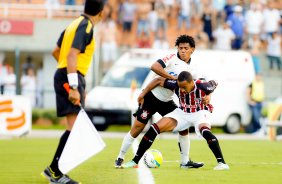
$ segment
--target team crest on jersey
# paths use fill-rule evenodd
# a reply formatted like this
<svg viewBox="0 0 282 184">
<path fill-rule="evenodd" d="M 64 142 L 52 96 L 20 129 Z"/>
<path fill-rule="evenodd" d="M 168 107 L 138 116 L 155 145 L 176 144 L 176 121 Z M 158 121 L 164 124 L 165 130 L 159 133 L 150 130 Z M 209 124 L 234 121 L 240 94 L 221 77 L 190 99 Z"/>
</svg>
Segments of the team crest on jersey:
<svg viewBox="0 0 282 184">
<path fill-rule="evenodd" d="M 144 110 L 141 115 L 142 120 L 143 119 L 147 119 L 147 117 L 149 113 L 148 112 Z"/>
</svg>

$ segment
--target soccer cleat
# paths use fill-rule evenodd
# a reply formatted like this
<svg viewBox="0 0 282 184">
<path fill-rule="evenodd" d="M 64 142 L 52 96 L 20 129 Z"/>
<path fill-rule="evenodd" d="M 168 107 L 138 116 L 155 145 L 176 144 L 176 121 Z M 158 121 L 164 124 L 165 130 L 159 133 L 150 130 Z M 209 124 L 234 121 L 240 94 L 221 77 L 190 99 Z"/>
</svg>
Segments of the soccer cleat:
<svg viewBox="0 0 282 184">
<path fill-rule="evenodd" d="M 119 158 L 118 157 L 115 161 L 115 168 L 121 168 L 122 164 L 124 160 L 125 159 Z"/>
<path fill-rule="evenodd" d="M 50 167 L 47 167 L 41 174 L 41 176 L 45 178 L 50 181 L 50 184 L 80 184 L 80 183 L 76 181 L 71 179 L 68 175 L 63 175 L 55 176 L 55 171 L 54 173 Z"/>
<path fill-rule="evenodd" d="M 180 168 L 186 169 L 191 168 L 199 168 L 205 165 L 203 164 L 205 163 L 199 162 L 194 162 L 191 160 L 189 160 L 186 164 L 182 163 L 180 164 Z"/>
<path fill-rule="evenodd" d="M 228 165 L 224 163 L 221 162 L 220 161 L 216 167 L 214 167 L 214 170 L 229 170 L 230 169 Z"/>
<path fill-rule="evenodd" d="M 137 164 L 132 160 L 126 163 L 121 165 L 121 168 L 138 168 L 138 164 Z"/>
</svg>

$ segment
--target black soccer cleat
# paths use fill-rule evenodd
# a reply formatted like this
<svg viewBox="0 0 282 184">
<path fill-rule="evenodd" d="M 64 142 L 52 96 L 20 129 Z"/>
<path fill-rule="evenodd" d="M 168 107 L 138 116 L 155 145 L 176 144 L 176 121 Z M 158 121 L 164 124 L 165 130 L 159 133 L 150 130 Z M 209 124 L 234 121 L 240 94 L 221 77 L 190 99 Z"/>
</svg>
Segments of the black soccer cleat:
<svg viewBox="0 0 282 184">
<path fill-rule="evenodd" d="M 50 184 L 80 184 L 80 183 L 72 179 L 67 175 L 62 175 L 56 176 L 55 174 L 50 167 L 47 167 L 41 174 L 41 176 L 45 178 L 50 181 Z"/>
<path fill-rule="evenodd" d="M 204 166 L 204 163 L 202 162 L 194 162 L 191 160 L 189 160 L 186 164 L 182 164 L 181 162 L 180 167 L 181 168 L 185 169 L 194 168 L 199 168 Z"/>
<path fill-rule="evenodd" d="M 117 158 L 117 160 L 115 160 L 115 168 L 121 168 L 122 162 L 123 164 L 124 159 L 120 158 Z"/>
</svg>

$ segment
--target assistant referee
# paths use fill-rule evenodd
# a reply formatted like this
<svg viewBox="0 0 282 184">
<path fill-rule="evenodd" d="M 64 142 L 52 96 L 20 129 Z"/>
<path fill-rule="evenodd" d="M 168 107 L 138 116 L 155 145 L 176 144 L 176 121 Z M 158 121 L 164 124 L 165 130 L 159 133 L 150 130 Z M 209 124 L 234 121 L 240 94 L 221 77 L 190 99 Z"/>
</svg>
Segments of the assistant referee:
<svg viewBox="0 0 282 184">
<path fill-rule="evenodd" d="M 56 97 L 57 116 L 59 117 L 66 116 L 67 122 L 67 130 L 63 133 L 51 164 L 40 174 L 48 179 L 51 183 L 66 184 L 76 184 L 80 182 L 72 180 L 69 176 L 63 174 L 58 167 L 58 162 L 68 138 L 73 125 L 80 110 L 80 104 L 84 107 L 85 91 L 85 81 L 84 77 L 86 74 L 91 63 L 95 47 L 95 41 L 93 37 L 93 31 L 94 25 L 98 23 L 102 18 L 102 11 L 104 7 L 104 3 L 103 0 L 86 0 L 83 14 L 72 22 L 61 34 L 58 40 L 57 45 L 53 51 L 52 54 L 57 61 L 58 62 L 57 69 L 54 76 L 54 86 Z M 69 94 L 63 87 L 65 83 L 69 83 L 70 88 Z"/>
</svg>

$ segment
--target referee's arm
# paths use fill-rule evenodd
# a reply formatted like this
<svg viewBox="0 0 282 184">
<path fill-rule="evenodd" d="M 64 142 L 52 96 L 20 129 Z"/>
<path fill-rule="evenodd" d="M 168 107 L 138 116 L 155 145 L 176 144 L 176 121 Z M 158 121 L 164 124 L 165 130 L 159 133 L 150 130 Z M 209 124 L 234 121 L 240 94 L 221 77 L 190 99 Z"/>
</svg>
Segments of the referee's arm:
<svg viewBox="0 0 282 184">
<path fill-rule="evenodd" d="M 62 42 L 65 31 L 65 29 L 61 34 L 57 42 L 57 44 L 53 51 L 52 52 L 52 56 L 56 59 L 57 63 L 59 61 L 60 49 Z"/>
</svg>

